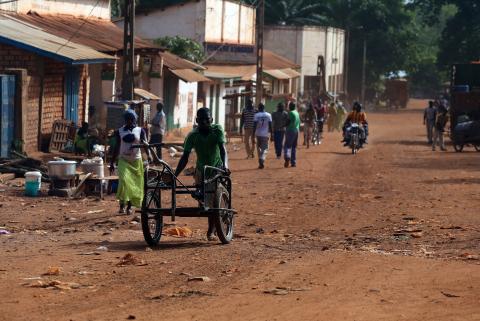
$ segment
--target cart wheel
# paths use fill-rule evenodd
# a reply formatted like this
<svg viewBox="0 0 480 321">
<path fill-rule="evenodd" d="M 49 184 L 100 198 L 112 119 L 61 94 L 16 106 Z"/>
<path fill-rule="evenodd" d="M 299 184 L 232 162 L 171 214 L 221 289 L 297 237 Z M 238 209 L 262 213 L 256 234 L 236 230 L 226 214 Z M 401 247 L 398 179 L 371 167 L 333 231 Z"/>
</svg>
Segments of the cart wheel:
<svg viewBox="0 0 480 321">
<path fill-rule="evenodd" d="M 163 226 L 163 217 L 159 214 L 154 214 L 148 213 L 148 209 L 159 209 L 161 206 L 159 198 L 152 190 L 146 194 L 142 207 L 141 218 L 142 229 L 144 236 L 145 241 L 151 246 L 156 246 L 159 242 L 161 237 Z"/>
<path fill-rule="evenodd" d="M 474 147 L 477 152 L 480 152 L 480 144 L 475 144 Z"/>
<path fill-rule="evenodd" d="M 215 224 L 217 235 L 223 244 L 229 244 L 233 238 L 234 230 L 233 226 L 234 224 L 234 216 L 230 213 L 224 212 L 215 217 Z M 227 190 L 223 185 L 219 184 L 216 193 L 215 198 L 215 202 L 214 206 L 217 208 L 232 208 L 229 206 L 230 202 L 230 196 Z"/>
<path fill-rule="evenodd" d="M 464 145 L 462 144 L 454 144 L 454 148 L 456 152 L 462 152 L 464 147 Z"/>
</svg>

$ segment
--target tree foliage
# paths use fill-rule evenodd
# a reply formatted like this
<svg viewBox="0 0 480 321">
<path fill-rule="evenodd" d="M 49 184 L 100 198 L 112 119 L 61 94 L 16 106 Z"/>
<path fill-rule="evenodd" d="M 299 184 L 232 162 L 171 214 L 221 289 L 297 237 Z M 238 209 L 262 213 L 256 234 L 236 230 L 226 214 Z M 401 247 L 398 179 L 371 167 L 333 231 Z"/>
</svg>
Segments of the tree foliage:
<svg viewBox="0 0 480 321">
<path fill-rule="evenodd" d="M 480 7 L 477 1 L 465 0 L 266 0 L 265 20 L 267 24 L 290 25 L 317 25 L 338 27 L 348 31 L 350 36 L 349 89 L 358 93 L 360 86 L 363 46 L 365 40 L 367 47 L 367 78 L 369 87 L 375 87 L 382 78 L 400 71 L 406 71 L 412 82 L 415 90 L 422 88 L 429 92 L 437 91 L 446 78 L 446 71 L 451 63 L 478 60 L 480 56 Z M 185 2 L 185 0 L 137 0 L 139 10 L 147 10 Z M 180 49 L 185 48 L 197 55 L 197 49 L 179 43 L 175 44 L 167 43 L 166 47 L 175 48 L 177 54 L 181 55 Z M 112 13 L 121 14 L 121 5 L 124 0 L 112 0 Z M 260 0 L 242 0 L 247 4 L 257 5 Z M 189 59 L 190 53 L 182 56 Z M 199 61 L 198 57 L 192 60 Z"/>
<path fill-rule="evenodd" d="M 438 60 L 440 64 L 447 65 L 454 63 L 464 63 L 480 59 L 480 5 L 478 1 L 466 0 L 418 0 L 413 3 L 420 9 L 424 19 L 428 23 L 434 23 L 439 21 L 442 17 L 441 13 L 445 8 L 446 5 L 455 8 L 454 12 L 448 19 L 445 25 L 439 41 L 439 47 Z"/>
<path fill-rule="evenodd" d="M 155 43 L 167 49 L 174 54 L 180 57 L 197 63 L 201 63 L 204 59 L 204 51 L 202 45 L 195 41 L 191 39 L 178 36 L 173 37 L 166 37 L 160 38 L 155 40 Z"/>
</svg>

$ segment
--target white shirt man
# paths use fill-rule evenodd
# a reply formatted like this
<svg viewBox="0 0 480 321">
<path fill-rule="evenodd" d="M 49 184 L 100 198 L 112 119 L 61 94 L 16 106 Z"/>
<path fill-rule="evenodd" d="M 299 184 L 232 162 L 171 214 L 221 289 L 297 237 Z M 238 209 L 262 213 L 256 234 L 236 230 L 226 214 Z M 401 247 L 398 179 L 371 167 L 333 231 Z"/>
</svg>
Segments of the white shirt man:
<svg viewBox="0 0 480 321">
<path fill-rule="evenodd" d="M 269 140 L 272 134 L 272 118 L 271 114 L 265 111 L 265 106 L 262 104 L 260 104 L 257 112 L 254 117 L 254 124 L 255 134 L 257 142 L 257 151 L 259 159 L 259 169 L 263 169 L 266 158 L 268 152 L 269 144 Z"/>
</svg>

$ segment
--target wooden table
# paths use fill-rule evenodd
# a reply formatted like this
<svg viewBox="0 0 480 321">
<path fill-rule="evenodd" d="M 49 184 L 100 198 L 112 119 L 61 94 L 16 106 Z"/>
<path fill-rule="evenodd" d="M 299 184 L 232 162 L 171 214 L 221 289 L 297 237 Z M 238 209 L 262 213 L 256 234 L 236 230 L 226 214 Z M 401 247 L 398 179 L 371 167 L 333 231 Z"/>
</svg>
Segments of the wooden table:
<svg viewBox="0 0 480 321">
<path fill-rule="evenodd" d="M 85 188 L 84 186 L 84 191 L 87 196 L 92 195 L 99 193 L 100 199 L 104 199 L 104 193 L 111 194 L 111 183 L 117 181 L 118 183 L 118 176 L 106 176 L 102 178 L 96 176 L 92 176 L 88 178 L 84 181 Z"/>
</svg>

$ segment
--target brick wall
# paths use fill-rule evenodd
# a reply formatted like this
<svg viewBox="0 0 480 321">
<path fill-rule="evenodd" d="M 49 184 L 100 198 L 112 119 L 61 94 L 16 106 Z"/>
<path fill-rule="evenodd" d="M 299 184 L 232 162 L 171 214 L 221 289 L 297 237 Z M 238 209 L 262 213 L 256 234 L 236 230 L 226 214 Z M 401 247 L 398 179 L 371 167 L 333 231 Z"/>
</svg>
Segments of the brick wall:
<svg viewBox="0 0 480 321">
<path fill-rule="evenodd" d="M 26 131 L 26 137 L 24 137 L 24 145 L 27 152 L 36 150 L 37 146 L 38 111 L 40 88 L 40 80 L 38 72 L 37 56 L 33 54 L 11 46 L 0 44 L 0 72 L 4 72 L 8 68 L 23 68 L 27 70 L 28 96 L 26 109 L 27 111 L 26 124 L 24 124 Z"/>
<path fill-rule="evenodd" d="M 78 114 L 79 124 L 80 124 L 84 121 L 86 112 L 88 112 L 88 106 L 86 106 L 87 100 L 87 88 L 88 68 L 86 68 L 86 65 L 79 66 L 80 70 L 79 69 L 80 78 L 79 99 L 78 98 L 79 104 L 79 116 Z"/>
<path fill-rule="evenodd" d="M 51 134 L 53 122 L 58 119 L 62 119 L 64 116 L 64 80 L 65 64 L 53 61 L 52 59 L 45 62 L 44 90 L 43 103 L 43 111 L 41 129 L 42 136 Z"/>
<path fill-rule="evenodd" d="M 28 96 L 25 108 L 26 114 L 24 145 L 26 153 L 37 151 L 39 146 L 38 137 L 38 128 L 41 127 L 41 138 L 44 145 L 47 143 L 50 136 L 54 120 L 61 119 L 64 117 L 64 74 L 66 67 L 64 63 L 56 61 L 52 59 L 40 57 L 34 54 L 8 45 L 0 44 L 0 72 L 4 72 L 7 68 L 22 68 L 27 70 L 27 88 Z M 81 77 L 80 81 L 79 98 L 79 123 L 84 119 L 86 99 L 86 87 L 87 68 L 80 66 L 80 73 Z M 43 103 L 42 124 L 39 124 L 39 112 L 40 90 L 41 81 L 40 76 L 40 66 L 42 59 L 44 64 L 44 88 Z"/>
</svg>

